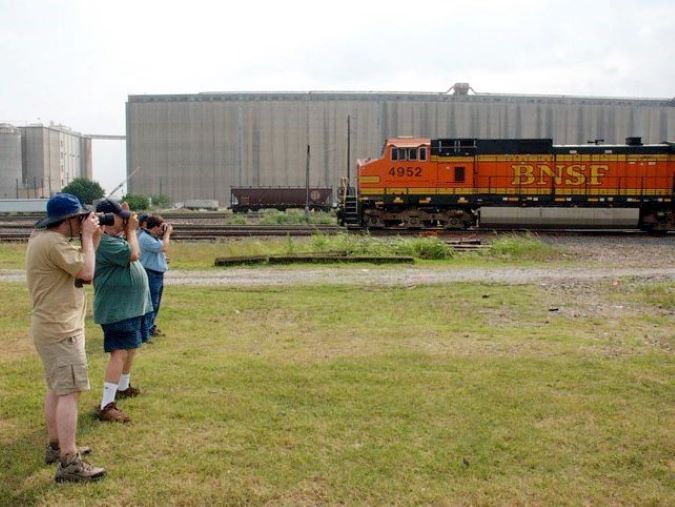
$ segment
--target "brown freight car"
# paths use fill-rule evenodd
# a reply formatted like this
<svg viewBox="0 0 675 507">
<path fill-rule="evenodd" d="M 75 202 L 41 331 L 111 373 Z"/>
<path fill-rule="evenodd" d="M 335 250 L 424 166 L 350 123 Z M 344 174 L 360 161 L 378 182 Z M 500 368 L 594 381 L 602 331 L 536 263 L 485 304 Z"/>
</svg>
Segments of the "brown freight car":
<svg viewBox="0 0 675 507">
<path fill-rule="evenodd" d="M 241 212 L 254 211 L 262 209 L 273 209 L 284 210 L 294 208 L 304 209 L 307 205 L 310 210 L 318 210 L 327 211 L 331 209 L 333 204 L 333 192 L 331 187 L 285 187 L 268 187 L 259 186 L 255 187 L 231 187 L 231 208 L 233 212 Z"/>
</svg>

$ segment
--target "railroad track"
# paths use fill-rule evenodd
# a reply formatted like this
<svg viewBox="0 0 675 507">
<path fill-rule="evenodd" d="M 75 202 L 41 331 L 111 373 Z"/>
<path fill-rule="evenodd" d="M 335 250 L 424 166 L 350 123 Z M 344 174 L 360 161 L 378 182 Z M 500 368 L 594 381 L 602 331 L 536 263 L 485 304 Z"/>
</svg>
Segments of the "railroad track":
<svg viewBox="0 0 675 507">
<path fill-rule="evenodd" d="M 330 235 L 348 232 L 354 234 L 367 234 L 377 237 L 382 237 L 395 235 L 409 237 L 434 237 L 451 242 L 453 238 L 463 240 L 477 235 L 484 238 L 508 234 L 523 234 L 528 233 L 543 236 L 626 236 L 637 237 L 650 235 L 644 231 L 633 229 L 535 229 L 510 228 L 498 229 L 488 228 L 484 229 L 478 228 L 467 230 L 422 230 L 400 229 L 348 230 L 339 226 L 323 225 L 234 225 L 173 222 L 174 228 L 172 239 L 186 241 L 214 241 L 225 238 L 268 237 L 282 237 L 286 236 L 297 237 L 309 236 L 320 233 Z M 24 242 L 28 240 L 34 223 L 5 222 L 0 217 L 0 242 Z M 675 234 L 672 230 L 667 235 Z"/>
<path fill-rule="evenodd" d="M 177 222 L 188 222 L 218 220 L 222 221 L 233 216 L 245 216 L 251 218 L 258 218 L 260 213 L 251 212 L 246 215 L 235 215 L 230 212 L 189 212 L 169 211 L 159 213 L 166 221 Z M 29 212 L 19 213 L 6 213 L 0 213 L 0 222 L 6 223 L 9 222 L 21 222 L 34 223 L 45 217 L 44 213 Z"/>
<path fill-rule="evenodd" d="M 244 225 L 202 224 L 192 224 L 174 223 L 174 232 L 171 239 L 190 241 L 205 241 L 231 237 L 240 238 L 244 237 L 303 236 L 310 236 L 318 233 L 330 235 L 345 231 L 342 227 L 326 225 Z M 27 241 L 31 233 L 33 224 L 9 223 L 3 223 L 0 219 L 0 241 L 7 242 L 18 242 Z"/>
</svg>

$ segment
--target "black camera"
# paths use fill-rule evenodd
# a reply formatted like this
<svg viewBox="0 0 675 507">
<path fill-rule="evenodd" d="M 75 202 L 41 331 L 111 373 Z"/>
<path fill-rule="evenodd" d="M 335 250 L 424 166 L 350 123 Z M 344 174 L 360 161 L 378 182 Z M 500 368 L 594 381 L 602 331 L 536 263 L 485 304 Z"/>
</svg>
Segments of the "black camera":
<svg viewBox="0 0 675 507">
<path fill-rule="evenodd" d="M 115 220 L 114 219 L 115 215 L 112 213 L 96 213 L 97 218 L 98 217 L 99 221 L 99 225 L 106 226 L 110 226 L 114 225 Z"/>
<path fill-rule="evenodd" d="M 109 226 L 114 225 L 114 216 L 116 216 L 112 213 L 95 213 L 95 214 L 99 220 L 99 225 L 104 226 Z M 82 218 L 83 221 L 89 215 L 85 215 Z"/>
</svg>

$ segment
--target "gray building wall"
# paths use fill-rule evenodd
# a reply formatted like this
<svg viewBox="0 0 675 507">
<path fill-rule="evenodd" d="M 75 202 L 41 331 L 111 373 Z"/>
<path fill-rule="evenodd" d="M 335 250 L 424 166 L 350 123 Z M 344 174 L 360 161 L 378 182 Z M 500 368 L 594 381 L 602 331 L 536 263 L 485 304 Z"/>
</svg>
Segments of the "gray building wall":
<svg viewBox="0 0 675 507">
<path fill-rule="evenodd" d="M 24 191 L 24 197 L 46 197 L 60 190 L 74 179 L 78 177 L 91 177 L 91 157 L 86 157 L 86 139 L 80 134 L 62 126 L 29 125 L 24 127 L 19 127 L 22 134 L 22 172 Z"/>
<path fill-rule="evenodd" d="M 21 135 L 20 130 L 8 124 L 0 124 L 0 198 L 17 198 L 17 185 L 21 185 L 22 181 Z"/>
<path fill-rule="evenodd" d="M 344 93 L 323 92 L 269 93 L 203 93 L 191 95 L 155 95 L 129 96 L 127 104 L 127 174 L 140 167 L 128 183 L 129 192 L 150 195 L 165 194 L 175 201 L 194 199 L 214 199 L 228 205 L 230 186 L 304 186 L 307 144 L 311 148 L 310 185 L 335 186 L 350 166 L 353 182 L 356 159 L 379 156 L 385 138 L 403 135 L 421 137 L 552 138 L 555 144 L 575 144 L 603 138 L 607 144 L 622 143 L 627 136 L 640 136 L 648 143 L 675 140 L 675 101 L 664 99 L 615 99 L 555 96 L 475 95 L 454 95 L 431 93 Z M 351 151 L 347 161 L 347 116 L 351 118 Z"/>
<path fill-rule="evenodd" d="M 92 137 L 85 136 L 80 139 L 80 155 L 81 173 L 81 177 L 91 180 L 93 177 L 93 169 L 92 146 Z"/>
</svg>

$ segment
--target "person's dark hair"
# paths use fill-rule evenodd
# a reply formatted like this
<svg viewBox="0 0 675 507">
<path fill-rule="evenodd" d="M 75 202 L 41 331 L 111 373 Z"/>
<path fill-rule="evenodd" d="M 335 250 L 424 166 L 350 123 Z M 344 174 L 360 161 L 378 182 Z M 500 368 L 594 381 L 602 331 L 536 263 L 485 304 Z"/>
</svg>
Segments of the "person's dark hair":
<svg viewBox="0 0 675 507">
<path fill-rule="evenodd" d="M 64 221 L 65 223 L 65 219 L 64 219 L 57 222 L 52 223 L 46 226 L 47 229 L 53 229 L 59 227 Z"/>
<path fill-rule="evenodd" d="M 164 223 L 164 221 L 162 217 L 158 215 L 150 215 L 147 219 L 146 223 L 146 227 L 148 230 L 153 228 Z"/>
</svg>

